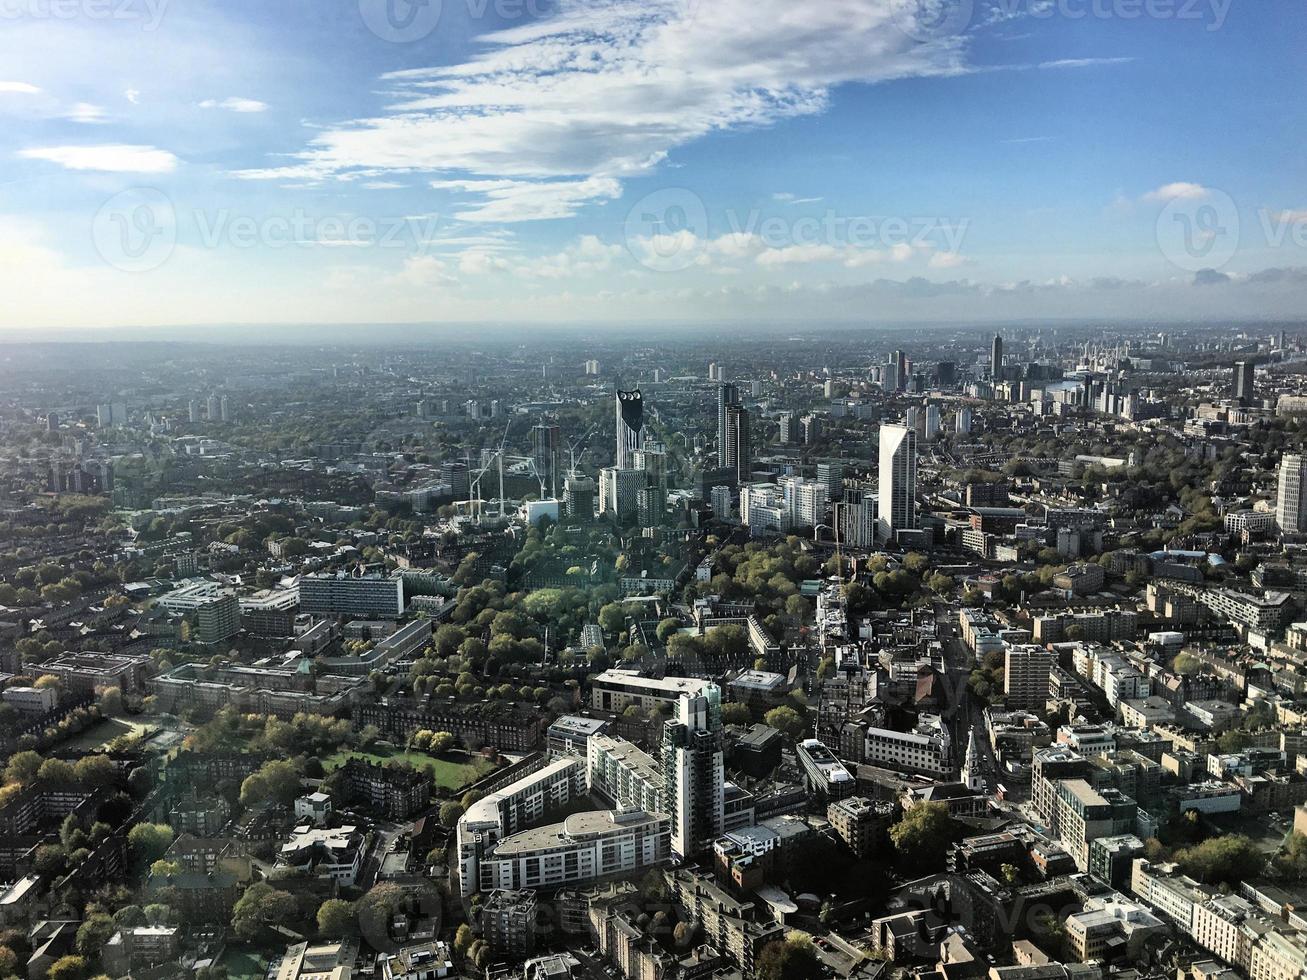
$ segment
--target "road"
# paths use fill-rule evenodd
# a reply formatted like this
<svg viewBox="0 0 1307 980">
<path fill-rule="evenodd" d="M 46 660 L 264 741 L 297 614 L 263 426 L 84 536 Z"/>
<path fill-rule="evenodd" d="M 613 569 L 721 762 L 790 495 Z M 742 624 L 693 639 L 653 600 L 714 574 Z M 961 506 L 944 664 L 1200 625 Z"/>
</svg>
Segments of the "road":
<svg viewBox="0 0 1307 980">
<path fill-rule="evenodd" d="M 960 637 L 956 619 L 956 607 L 942 601 L 935 601 L 934 606 L 937 634 L 943 649 L 946 685 L 952 708 L 947 718 L 958 767 L 964 761 L 971 732 L 975 733 L 977 744 L 984 758 L 986 788 L 989 793 L 996 792 L 998 784 L 998 764 L 988 740 L 983 714 L 983 707 L 970 696 L 967 684 L 975 658 Z"/>
</svg>

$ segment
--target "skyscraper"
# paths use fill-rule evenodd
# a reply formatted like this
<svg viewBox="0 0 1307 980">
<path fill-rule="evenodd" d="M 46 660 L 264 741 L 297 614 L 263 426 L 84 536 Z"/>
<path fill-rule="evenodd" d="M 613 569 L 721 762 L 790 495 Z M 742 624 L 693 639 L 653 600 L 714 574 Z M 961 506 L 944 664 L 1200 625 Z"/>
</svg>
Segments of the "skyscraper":
<svg viewBox="0 0 1307 980">
<path fill-rule="evenodd" d="M 1004 378 L 1003 363 L 1003 342 L 1001 336 L 996 334 L 993 339 L 991 353 L 991 377 L 995 380 L 1000 380 Z"/>
<path fill-rule="evenodd" d="M 1255 362 L 1251 360 L 1236 361 L 1233 367 L 1233 398 L 1244 406 L 1252 405 L 1255 400 Z"/>
<path fill-rule="evenodd" d="M 640 390 L 626 391 L 618 390 L 615 393 L 616 439 L 616 469 L 631 469 L 635 465 L 632 455 L 635 451 L 643 449 L 644 441 L 642 396 Z"/>
<path fill-rule="evenodd" d="M 917 518 L 915 496 L 917 469 L 917 446 L 915 430 L 905 425 L 886 424 L 881 426 L 879 438 L 879 460 L 878 517 L 881 540 L 891 540 L 898 531 L 917 528 Z"/>
<path fill-rule="evenodd" d="M 560 431 L 558 426 L 540 423 L 532 428 L 532 459 L 537 476 L 544 488 L 544 494 L 556 498 L 558 494 L 558 473 L 560 466 Z"/>
<path fill-rule="evenodd" d="M 741 406 L 737 404 L 726 405 L 725 428 L 725 449 L 722 467 L 730 469 L 735 472 L 737 483 L 749 483 L 751 469 L 751 450 L 749 413 Z"/>
<path fill-rule="evenodd" d="M 574 474 L 565 479 L 564 488 L 563 509 L 569 519 L 583 523 L 591 523 L 594 518 L 595 482 L 588 477 Z"/>
<path fill-rule="evenodd" d="M 798 422 L 796 414 L 791 411 L 783 411 L 778 415 L 779 429 L 779 442 L 787 444 L 797 441 L 798 429 Z"/>
<path fill-rule="evenodd" d="M 1307 482 L 1307 455 L 1286 452 L 1280 465 L 1276 516 L 1281 532 L 1286 535 L 1295 535 L 1307 533 L 1307 496 L 1304 492 L 1304 487 Z"/>
<path fill-rule="evenodd" d="M 729 465 L 727 461 L 727 446 L 728 442 L 727 423 L 727 410 L 729 406 L 739 405 L 739 393 L 736 385 L 728 383 L 723 383 L 718 386 L 717 413 L 717 443 L 719 467 L 725 467 Z"/>
<path fill-rule="evenodd" d="M 717 685 L 708 683 L 696 694 L 683 694 L 677 704 L 673 717 L 664 723 L 662 759 L 665 804 L 672 821 L 671 846 L 673 853 L 682 858 L 692 855 L 723 832 L 724 818 L 724 764 L 722 742 L 721 695 Z"/>
</svg>

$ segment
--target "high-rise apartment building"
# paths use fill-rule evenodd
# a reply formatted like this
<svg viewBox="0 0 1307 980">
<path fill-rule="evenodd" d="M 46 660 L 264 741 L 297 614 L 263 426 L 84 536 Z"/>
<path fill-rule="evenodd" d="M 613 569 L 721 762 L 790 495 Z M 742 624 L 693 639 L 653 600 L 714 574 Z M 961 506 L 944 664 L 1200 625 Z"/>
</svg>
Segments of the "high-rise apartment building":
<svg viewBox="0 0 1307 980">
<path fill-rule="evenodd" d="M 881 540 L 891 540 L 899 531 L 917 528 L 917 514 L 915 497 L 917 470 L 917 448 L 915 431 L 909 426 L 890 424 L 881 426 L 879 440 L 879 456 L 878 517 Z"/>
<path fill-rule="evenodd" d="M 1281 532 L 1287 535 L 1307 534 L 1307 496 L 1304 492 L 1304 487 L 1307 482 L 1307 455 L 1295 453 L 1285 453 L 1280 464 L 1276 516 Z"/>
<path fill-rule="evenodd" d="M 844 489 L 844 468 L 842 463 L 818 463 L 816 469 L 816 479 L 827 487 L 827 496 L 830 501 L 838 501 L 843 499 Z"/>
<path fill-rule="evenodd" d="M 710 500 L 714 518 L 721 521 L 729 521 L 732 515 L 732 489 L 728 486 L 714 486 L 710 493 Z"/>
<path fill-rule="evenodd" d="M 749 483 L 752 465 L 749 412 L 738 404 L 725 405 L 725 451 L 721 466 L 734 472 L 738 483 Z"/>
<path fill-rule="evenodd" d="M 819 481 L 805 479 L 798 477 L 787 477 L 782 484 L 784 495 L 784 503 L 788 513 L 791 526 L 814 527 L 825 522 L 827 508 L 829 499 L 827 486 Z"/>
<path fill-rule="evenodd" d="M 1001 380 L 1004 378 L 1003 355 L 1003 342 L 1001 337 L 997 333 L 993 338 L 991 350 L 991 377 L 995 380 Z"/>
<path fill-rule="evenodd" d="M 647 477 L 644 470 L 631 468 L 605 467 L 600 471 L 599 492 L 599 514 L 623 527 L 635 524 L 639 514 L 639 491 L 647 486 Z"/>
<path fill-rule="evenodd" d="M 632 469 L 634 465 L 633 454 L 644 447 L 644 425 L 642 396 L 640 390 L 628 391 L 616 390 L 615 397 L 616 438 L 616 454 L 615 465 L 617 469 Z"/>
<path fill-rule="evenodd" d="M 721 691 L 715 684 L 709 684 L 697 695 L 684 694 L 676 704 L 673 717 L 664 723 L 662 758 L 665 803 L 672 820 L 671 851 L 684 859 L 721 835 L 724 825 L 724 761 L 722 744 Z"/>
<path fill-rule="evenodd" d="M 778 417 L 779 427 L 779 441 L 784 444 L 789 444 L 797 441 L 799 427 L 796 413 L 789 411 L 780 412 Z"/>
<path fill-rule="evenodd" d="M 1055 663 L 1055 654 L 1039 644 L 1012 644 L 1007 647 L 1005 655 L 1005 690 L 1008 707 L 1044 709 L 1050 691 L 1050 672 Z"/>
<path fill-rule="evenodd" d="M 728 444 L 727 415 L 729 407 L 740 403 L 738 387 L 733 384 L 723 383 L 718 386 L 717 396 L 717 443 L 719 467 L 727 467 L 727 448 Z"/>
</svg>

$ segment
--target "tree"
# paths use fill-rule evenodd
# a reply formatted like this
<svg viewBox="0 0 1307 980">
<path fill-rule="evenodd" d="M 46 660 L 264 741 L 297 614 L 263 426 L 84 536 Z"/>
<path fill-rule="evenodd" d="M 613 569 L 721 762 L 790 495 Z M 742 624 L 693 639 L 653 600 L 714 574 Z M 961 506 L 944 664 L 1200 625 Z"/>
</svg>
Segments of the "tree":
<svg viewBox="0 0 1307 980">
<path fill-rule="evenodd" d="M 325 936 L 331 938 L 340 938 L 352 931 L 355 921 L 354 906 L 349 902 L 341 899 L 328 899 L 319 906 L 316 918 L 319 931 Z"/>
<path fill-rule="evenodd" d="M 820 966 L 810 937 L 803 933 L 791 932 L 785 938 L 768 943 L 759 953 L 755 970 L 758 980 L 809 980 L 820 975 Z"/>
<path fill-rule="evenodd" d="M 807 728 L 807 722 L 801 714 L 790 706 L 782 705 L 768 711 L 764 716 L 765 724 L 780 731 L 791 738 L 796 740 L 804 734 Z"/>
<path fill-rule="evenodd" d="M 43 761 L 37 773 L 37 783 L 41 786 L 47 788 L 66 788 L 74 785 L 77 781 L 73 764 L 62 759 L 52 758 Z"/>
<path fill-rule="evenodd" d="M 4 773 L 4 782 L 9 783 L 14 783 L 24 786 L 34 783 L 43 761 L 42 757 L 35 751 L 27 750 L 15 753 L 10 759 L 6 766 Z"/>
<path fill-rule="evenodd" d="M 945 850 L 954 837 L 954 826 L 946 805 L 942 803 L 919 803 L 911 808 L 890 830 L 891 838 L 905 866 L 917 868 L 926 871 L 942 867 Z"/>
<path fill-rule="evenodd" d="M 465 923 L 459 925 L 455 935 L 454 944 L 454 948 L 457 953 L 461 955 L 465 953 L 473 943 L 475 937 L 470 926 Z"/>
<path fill-rule="evenodd" d="M 95 914 L 88 917 L 78 929 L 76 936 L 76 948 L 81 955 L 90 959 L 96 958 L 117 929 L 117 925 L 108 914 Z"/>
<path fill-rule="evenodd" d="M 247 941 L 253 941 L 262 935 L 264 931 L 274 925 L 283 924 L 294 919 L 297 913 L 297 905 L 294 896 L 288 892 L 276 889 L 266 882 L 259 881 L 249 886 L 233 908 L 232 928 L 236 935 Z"/>
<path fill-rule="evenodd" d="M 1240 881 L 1255 878 L 1260 874 L 1266 859 L 1250 839 L 1241 835 L 1234 834 L 1221 837 L 1211 838 L 1193 846 L 1176 852 L 1175 859 L 1185 874 L 1207 884 L 1234 884 Z"/>
<path fill-rule="evenodd" d="M 46 974 L 47 980 L 84 980 L 88 971 L 88 962 L 84 957 L 76 955 L 66 955 L 55 961 L 51 966 Z"/>
<path fill-rule="evenodd" d="M 301 787 L 300 775 L 294 763 L 283 759 L 274 759 L 265 763 L 242 783 L 240 794 L 241 804 L 246 807 L 253 807 L 268 803 L 286 806 L 291 804 L 300 793 Z"/>
<path fill-rule="evenodd" d="M 680 620 L 674 617 L 669 617 L 661 620 L 658 624 L 655 631 L 656 637 L 660 643 L 666 644 L 669 637 L 680 629 Z"/>
<path fill-rule="evenodd" d="M 440 807 L 439 814 L 439 818 L 441 825 L 447 828 L 453 828 L 465 812 L 464 807 L 458 801 L 450 801 L 445 803 Z"/>
<path fill-rule="evenodd" d="M 748 725 L 752 719 L 749 707 L 741 702 L 729 702 L 722 705 L 721 713 L 723 723 L 734 725 Z"/>
<path fill-rule="evenodd" d="M 88 788 L 97 788 L 110 785 L 115 781 L 117 772 L 113 762 L 107 755 L 100 754 L 86 756 L 78 760 L 74 766 L 74 775 L 77 782 Z"/>
<path fill-rule="evenodd" d="M 162 857 L 173 842 L 174 834 L 172 828 L 165 824 L 151 823 L 139 823 L 128 832 L 128 842 L 134 859 L 144 866 Z"/>
<path fill-rule="evenodd" d="M 10 978 L 18 975 L 18 960 L 17 956 L 9 946 L 0 946 L 0 977 Z"/>
</svg>

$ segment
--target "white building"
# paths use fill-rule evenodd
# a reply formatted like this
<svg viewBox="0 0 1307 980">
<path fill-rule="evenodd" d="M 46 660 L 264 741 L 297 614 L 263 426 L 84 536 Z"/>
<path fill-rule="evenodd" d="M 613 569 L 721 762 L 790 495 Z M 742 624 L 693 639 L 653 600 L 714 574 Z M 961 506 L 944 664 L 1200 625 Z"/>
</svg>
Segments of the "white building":
<svg viewBox="0 0 1307 980">
<path fill-rule="evenodd" d="M 1286 452 L 1282 458 L 1279 473 L 1276 519 L 1281 531 L 1287 535 L 1307 534 L 1307 493 L 1303 493 L 1307 480 L 1307 455 Z"/>
<path fill-rule="evenodd" d="M 881 540 L 891 540 L 899 531 L 917 528 L 916 491 L 917 467 L 916 432 L 906 425 L 881 425 L 879 439 L 879 458 L 878 517 Z"/>
</svg>

